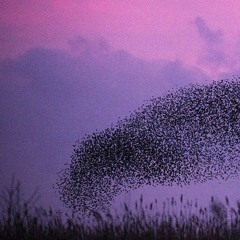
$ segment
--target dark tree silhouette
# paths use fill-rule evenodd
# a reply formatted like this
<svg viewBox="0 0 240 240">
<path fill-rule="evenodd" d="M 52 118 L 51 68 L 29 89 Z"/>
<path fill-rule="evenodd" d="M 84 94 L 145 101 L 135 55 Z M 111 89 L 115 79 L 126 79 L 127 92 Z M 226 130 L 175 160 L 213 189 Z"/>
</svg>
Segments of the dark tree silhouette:
<svg viewBox="0 0 240 240">
<path fill-rule="evenodd" d="M 238 157 L 240 150 L 240 114 L 240 81 L 236 78 L 232 80 L 221 80 L 208 85 L 191 85 L 174 92 L 169 92 L 163 97 L 152 99 L 126 118 L 118 122 L 116 126 L 89 135 L 75 146 L 74 153 L 71 158 L 71 162 L 59 175 L 58 186 L 62 201 L 69 207 L 73 208 L 77 211 L 87 211 L 96 210 L 110 203 L 112 199 L 126 188 L 138 188 L 144 184 L 159 185 L 170 185 L 174 183 L 182 185 L 192 182 L 201 182 L 217 178 L 226 179 L 233 174 L 237 174 L 240 166 Z"/>
</svg>

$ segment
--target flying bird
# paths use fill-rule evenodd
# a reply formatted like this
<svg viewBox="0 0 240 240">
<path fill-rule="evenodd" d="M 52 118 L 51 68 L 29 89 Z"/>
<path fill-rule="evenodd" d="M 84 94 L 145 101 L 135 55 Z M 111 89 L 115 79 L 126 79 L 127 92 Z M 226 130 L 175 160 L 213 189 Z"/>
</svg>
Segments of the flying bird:
<svg viewBox="0 0 240 240">
<path fill-rule="evenodd" d="M 65 205 L 77 211 L 86 212 L 98 210 L 110 204 L 112 200 L 126 188 L 139 188 L 145 184 L 154 185 L 170 185 L 174 183 L 184 185 L 194 182 L 203 182 L 218 178 L 226 179 L 239 171 L 240 131 L 240 83 L 238 78 L 231 80 L 221 80 L 208 85 L 191 85 L 169 93 L 162 97 L 150 99 L 128 117 L 118 121 L 116 125 L 99 132 L 86 136 L 82 141 L 78 141 L 74 148 L 70 163 L 59 173 L 58 186 L 61 199 Z"/>
</svg>

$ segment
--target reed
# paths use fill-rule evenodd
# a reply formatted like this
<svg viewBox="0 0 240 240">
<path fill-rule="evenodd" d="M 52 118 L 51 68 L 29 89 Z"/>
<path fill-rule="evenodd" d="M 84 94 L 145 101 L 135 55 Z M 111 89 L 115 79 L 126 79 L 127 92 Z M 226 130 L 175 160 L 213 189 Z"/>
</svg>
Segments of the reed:
<svg viewBox="0 0 240 240">
<path fill-rule="evenodd" d="M 224 203 L 216 201 L 212 196 L 209 207 L 202 207 L 195 201 L 185 200 L 182 195 L 179 200 L 173 198 L 169 199 L 159 208 L 157 200 L 149 204 L 145 204 L 142 196 L 135 204 L 132 210 L 125 203 L 121 212 L 112 213 L 108 212 L 103 213 L 95 212 L 87 219 L 78 214 L 67 215 L 63 221 L 63 214 L 59 211 L 53 211 L 51 208 L 47 209 L 35 206 L 36 193 L 26 200 L 22 196 L 20 183 L 13 180 L 10 188 L 4 188 L 1 193 L 0 201 L 1 205 L 0 230 L 0 239 L 27 239 L 35 240 L 45 239 L 96 240 L 136 240 L 149 239 L 153 240 L 162 239 L 190 240 L 240 239 L 240 200 L 235 208 L 231 206 L 227 197 Z"/>
</svg>

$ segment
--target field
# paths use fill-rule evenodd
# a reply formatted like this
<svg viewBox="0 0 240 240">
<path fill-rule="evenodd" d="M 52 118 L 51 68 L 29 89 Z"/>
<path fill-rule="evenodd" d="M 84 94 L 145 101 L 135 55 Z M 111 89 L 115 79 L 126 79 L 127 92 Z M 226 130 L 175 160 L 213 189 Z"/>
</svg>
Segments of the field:
<svg viewBox="0 0 240 240">
<path fill-rule="evenodd" d="M 173 199 L 167 199 L 165 203 L 160 207 L 156 199 L 153 203 L 145 205 L 142 196 L 135 204 L 134 209 L 130 209 L 125 203 L 122 213 L 111 214 L 108 212 L 101 214 L 98 212 L 92 212 L 92 216 L 88 218 L 83 218 L 80 214 L 65 215 L 59 211 L 55 212 L 49 208 L 48 210 L 34 206 L 34 195 L 25 201 L 21 197 L 21 187 L 18 182 L 14 182 L 10 188 L 2 189 L 0 201 L 1 205 L 0 230 L 0 239 L 14 239 L 18 240 L 23 239 L 48 239 L 95 240 L 136 240 L 149 239 L 153 240 L 157 239 L 182 240 L 225 239 L 240 239 L 240 200 L 234 208 L 230 206 L 228 198 L 225 199 L 225 203 L 219 202 L 212 198 L 208 207 L 204 208 L 199 206 L 197 202 L 187 201 L 182 195 L 179 200 Z"/>
</svg>

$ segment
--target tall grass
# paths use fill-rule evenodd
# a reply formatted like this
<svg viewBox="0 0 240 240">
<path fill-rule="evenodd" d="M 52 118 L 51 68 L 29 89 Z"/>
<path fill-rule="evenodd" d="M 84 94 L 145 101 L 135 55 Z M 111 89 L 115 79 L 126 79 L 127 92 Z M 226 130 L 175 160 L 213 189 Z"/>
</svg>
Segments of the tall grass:
<svg viewBox="0 0 240 240">
<path fill-rule="evenodd" d="M 219 202 L 212 198 L 208 208 L 200 207 L 196 201 L 185 201 L 182 195 L 178 201 L 175 198 L 169 199 L 164 203 L 160 212 L 157 200 L 149 204 L 145 204 L 142 197 L 135 204 L 134 209 L 130 209 L 125 203 L 122 213 L 115 212 L 114 214 L 109 212 L 101 213 L 95 212 L 87 219 L 75 214 L 67 215 L 65 220 L 63 220 L 63 214 L 59 211 L 55 212 L 50 208 L 46 210 L 40 207 L 34 206 L 34 199 L 36 199 L 36 193 L 32 195 L 29 199 L 25 200 L 21 194 L 21 186 L 19 182 L 13 181 L 10 188 L 4 188 L 1 193 L 0 201 L 1 205 L 0 230 L 0 239 L 14 239 L 18 240 L 25 239 L 55 239 L 69 239 L 98 240 L 102 239 L 107 240 L 118 240 L 167 239 L 172 240 L 176 239 L 180 240 L 184 239 L 188 240 L 219 239 L 240 239 L 240 202 L 237 202 L 237 208 L 230 207 L 228 198 L 226 198 L 225 203 Z"/>
</svg>

